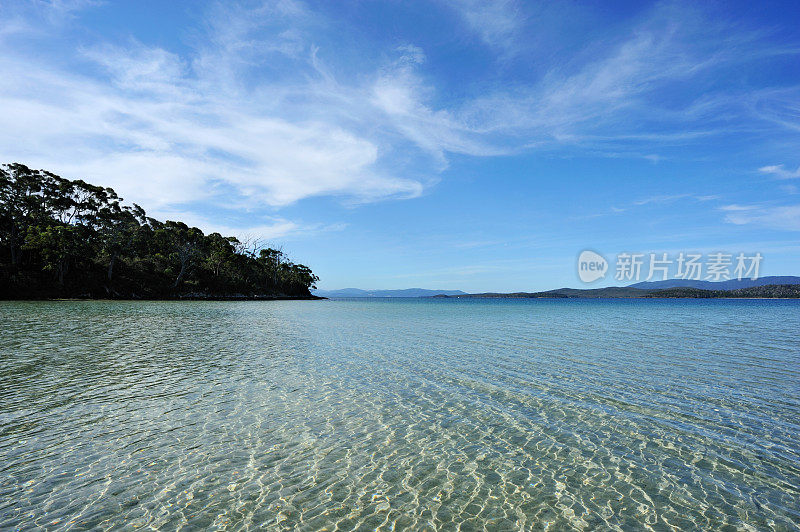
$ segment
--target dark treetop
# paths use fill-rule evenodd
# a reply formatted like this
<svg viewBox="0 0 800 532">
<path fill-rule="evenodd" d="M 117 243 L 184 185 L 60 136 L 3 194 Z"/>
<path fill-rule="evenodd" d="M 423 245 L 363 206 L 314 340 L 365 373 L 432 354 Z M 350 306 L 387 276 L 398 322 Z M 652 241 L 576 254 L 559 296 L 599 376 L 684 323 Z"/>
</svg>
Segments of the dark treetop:
<svg viewBox="0 0 800 532">
<path fill-rule="evenodd" d="M 205 236 L 201 230 L 176 221 L 163 222 L 147 217 L 140 205 L 126 206 L 112 189 L 92 185 L 80 180 L 71 181 L 42 170 L 32 170 L 21 164 L 0 164 L 0 299 L 81 297 L 104 298 L 239 298 L 312 297 L 309 291 L 318 279 L 307 266 L 291 263 L 280 250 L 214 233 Z"/>
</svg>

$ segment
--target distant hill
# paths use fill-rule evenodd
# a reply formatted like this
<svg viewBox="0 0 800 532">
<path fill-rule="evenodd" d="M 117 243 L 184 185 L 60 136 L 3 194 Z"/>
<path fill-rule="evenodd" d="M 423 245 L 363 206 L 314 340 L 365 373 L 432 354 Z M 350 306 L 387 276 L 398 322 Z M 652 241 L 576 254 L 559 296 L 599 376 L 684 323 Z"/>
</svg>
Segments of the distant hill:
<svg viewBox="0 0 800 532">
<path fill-rule="evenodd" d="M 676 298 L 791 298 L 793 299 L 800 298 L 800 284 L 786 284 L 782 285 L 769 285 L 755 286 L 730 290 L 706 290 L 688 287 L 680 287 L 649 291 L 645 297 Z"/>
<path fill-rule="evenodd" d="M 607 287 L 609 288 L 585 289 L 580 289 L 564 288 L 539 292 L 492 293 L 484 293 L 447 296 L 448 297 L 483 298 L 594 298 L 618 298 L 643 297 L 650 291 L 627 287 Z"/>
<path fill-rule="evenodd" d="M 628 286 L 587 289 L 563 288 L 539 292 L 481 293 L 471 294 L 458 290 L 435 290 L 416 288 L 397 290 L 365 290 L 354 288 L 348 288 L 337 290 L 311 290 L 315 296 L 334 298 L 401 297 L 479 298 L 635 298 L 658 297 L 719 298 L 726 297 L 765 298 L 785 297 L 790 298 L 799 297 L 800 291 L 800 276 L 772 276 L 760 278 L 754 281 L 749 279 L 714 282 L 674 279 L 664 281 L 642 282 Z"/>
<path fill-rule="evenodd" d="M 662 289 L 682 287 L 694 288 L 708 290 L 731 290 L 755 287 L 769 285 L 795 285 L 800 284 L 800 277 L 794 276 L 769 276 L 753 280 L 749 279 L 735 280 L 737 279 L 716 282 L 697 280 L 669 279 L 663 281 L 641 282 L 629 285 L 629 288 L 646 289 Z"/>
<path fill-rule="evenodd" d="M 467 294 L 459 290 L 433 290 L 429 289 L 415 288 L 392 290 L 365 290 L 354 288 L 346 288 L 335 290 L 312 290 L 312 293 L 317 296 L 331 298 L 354 298 L 377 297 L 430 297 L 440 295 L 454 296 Z"/>
<path fill-rule="evenodd" d="M 754 286 L 729 290 L 709 290 L 690 287 L 677 287 L 662 289 L 644 289 L 629 287 L 613 287 L 593 289 L 575 289 L 565 288 L 540 292 L 494 293 L 469 294 L 452 296 L 444 295 L 434 296 L 442 298 L 582 298 L 586 299 L 597 298 L 800 298 L 800 283 L 796 284 Z"/>
</svg>

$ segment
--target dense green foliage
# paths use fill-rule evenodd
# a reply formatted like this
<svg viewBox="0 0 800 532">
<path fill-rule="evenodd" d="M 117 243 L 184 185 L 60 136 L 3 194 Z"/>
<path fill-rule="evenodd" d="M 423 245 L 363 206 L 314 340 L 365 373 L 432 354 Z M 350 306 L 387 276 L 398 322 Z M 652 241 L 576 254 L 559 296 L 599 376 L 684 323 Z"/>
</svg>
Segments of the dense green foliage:
<svg viewBox="0 0 800 532">
<path fill-rule="evenodd" d="M 243 242 L 217 233 L 206 235 L 199 229 L 174 221 L 163 222 L 147 217 L 142 207 L 125 205 L 112 189 L 92 185 L 80 180 L 70 181 L 46 171 L 32 170 L 21 164 L 0 165 L 0 298 L 85 297 L 114 297 L 129 298 L 309 296 L 309 290 L 318 279 L 307 266 L 290 262 L 280 250 Z"/>
</svg>

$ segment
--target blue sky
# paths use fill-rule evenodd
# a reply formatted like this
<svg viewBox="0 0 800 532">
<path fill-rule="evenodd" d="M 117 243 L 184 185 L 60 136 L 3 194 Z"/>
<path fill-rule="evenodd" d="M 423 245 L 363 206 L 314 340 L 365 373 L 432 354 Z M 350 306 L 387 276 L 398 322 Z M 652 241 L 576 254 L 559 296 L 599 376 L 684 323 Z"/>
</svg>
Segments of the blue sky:
<svg viewBox="0 0 800 532">
<path fill-rule="evenodd" d="M 268 239 L 319 273 L 322 288 L 393 288 L 418 287 L 509 291 L 578 286 L 575 257 L 586 248 L 611 258 L 619 252 L 762 252 L 762 275 L 800 274 L 800 5 L 796 2 L 549 2 L 545 6 L 516 1 L 258 2 L 68 1 L 0 1 L 0 158 L 113 187 L 128 201 L 140 203 L 153 217 L 184 220 L 205 230 Z"/>
</svg>

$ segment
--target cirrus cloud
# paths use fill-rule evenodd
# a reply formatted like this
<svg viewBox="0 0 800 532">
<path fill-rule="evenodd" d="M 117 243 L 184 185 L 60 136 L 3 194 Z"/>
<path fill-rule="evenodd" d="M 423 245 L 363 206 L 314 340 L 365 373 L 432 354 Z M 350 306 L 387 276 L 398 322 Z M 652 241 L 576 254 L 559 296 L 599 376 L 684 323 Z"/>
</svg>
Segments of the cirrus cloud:
<svg viewBox="0 0 800 532">
<path fill-rule="evenodd" d="M 443 97 L 436 78 L 426 73 L 426 51 L 412 43 L 394 43 L 379 62 L 348 70 L 337 64 L 337 50 L 320 48 L 315 37 L 331 30 L 334 24 L 299 0 L 283 0 L 241 4 L 212 4 L 184 48 L 143 44 L 133 36 L 112 44 L 100 38 L 52 57 L 39 54 L 41 42 L 58 43 L 68 19 L 80 23 L 75 13 L 93 2 L 32 3 L 30 9 L 6 10 L 0 35 L 0 160 L 21 162 L 112 186 L 128 199 L 163 211 L 195 202 L 240 203 L 277 209 L 308 198 L 333 195 L 349 204 L 420 196 L 438 177 L 454 154 L 484 157 L 569 146 L 613 157 L 623 154 L 659 159 L 648 150 L 661 146 L 680 145 L 730 130 L 732 121 L 746 129 L 748 107 L 730 94 L 712 90 L 691 93 L 691 86 L 731 67 L 789 52 L 760 46 L 756 36 L 711 23 L 698 11 L 657 6 L 611 41 L 586 42 L 586 52 L 571 60 L 542 66 L 540 78 L 506 86 L 501 83 L 451 99 Z M 450 3 L 474 32 L 483 28 L 482 39 L 502 47 L 520 37 L 520 28 L 528 22 L 521 4 L 509 0 L 485 5 L 471 1 Z M 661 96 L 676 83 L 688 88 L 666 108 Z M 788 178 L 795 174 L 775 165 L 761 170 Z M 777 97 L 762 91 L 759 100 L 771 101 Z M 349 50 L 354 57 L 366 56 L 365 50 Z"/>
</svg>

